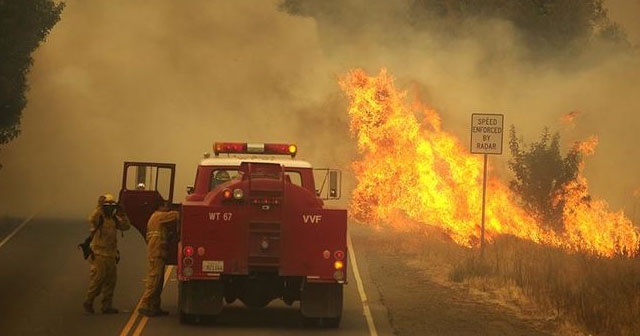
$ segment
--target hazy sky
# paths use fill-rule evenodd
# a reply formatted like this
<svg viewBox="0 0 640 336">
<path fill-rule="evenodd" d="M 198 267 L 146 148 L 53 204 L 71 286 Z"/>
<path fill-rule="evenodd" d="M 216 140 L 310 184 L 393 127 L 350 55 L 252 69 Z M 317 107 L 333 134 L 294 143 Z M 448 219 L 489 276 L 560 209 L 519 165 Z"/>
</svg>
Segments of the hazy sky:
<svg viewBox="0 0 640 336">
<path fill-rule="evenodd" d="M 640 73 L 637 59 L 617 59 L 576 74 L 521 66 L 515 61 L 519 48 L 508 26 L 494 22 L 477 29 L 496 37 L 489 46 L 466 39 L 435 50 L 426 35 L 410 32 L 393 17 L 382 25 L 363 25 L 345 35 L 336 21 L 291 16 L 276 9 L 277 1 L 112 1 L 68 1 L 62 18 L 36 53 L 29 79 L 28 105 L 23 114 L 21 136 L 0 151 L 0 214 L 18 215 L 87 216 L 100 193 L 118 193 L 123 160 L 160 161 L 178 163 L 177 202 L 183 198 L 185 186 L 192 183 L 197 162 L 214 141 L 298 142 L 301 157 L 317 165 L 348 169 L 354 150 L 348 131 L 346 105 L 336 80 L 353 67 L 361 67 L 375 75 L 383 65 L 398 81 L 397 86 L 409 88 L 410 83 L 419 83 L 423 98 L 443 114 L 443 127 L 459 135 L 462 143 L 468 143 L 470 113 L 505 113 L 505 124 L 514 124 L 531 141 L 535 141 L 545 125 L 562 131 L 563 139 L 572 141 L 596 134 L 601 141 L 595 155 L 587 161 L 587 172 L 593 192 L 619 207 L 634 208 L 633 191 L 640 187 L 638 138 Z M 608 0 L 611 17 L 625 27 L 633 43 L 640 44 L 640 0 Z M 582 112 L 573 127 L 561 126 L 557 120 L 570 111 Z M 379 44 L 381 34 L 404 37 L 392 47 Z M 502 55 L 490 68 L 482 67 L 488 56 Z M 494 158 L 497 166 L 508 157 Z"/>
</svg>

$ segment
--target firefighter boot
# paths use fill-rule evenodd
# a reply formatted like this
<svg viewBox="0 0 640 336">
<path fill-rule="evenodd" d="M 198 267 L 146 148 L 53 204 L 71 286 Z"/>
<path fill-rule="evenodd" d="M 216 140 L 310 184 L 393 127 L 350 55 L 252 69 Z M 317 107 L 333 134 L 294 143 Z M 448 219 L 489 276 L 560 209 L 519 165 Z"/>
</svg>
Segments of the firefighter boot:
<svg viewBox="0 0 640 336">
<path fill-rule="evenodd" d="M 153 317 L 158 316 L 158 314 L 156 310 L 154 310 L 146 308 L 139 308 L 138 311 L 138 313 L 144 316 L 149 317 Z"/>
<path fill-rule="evenodd" d="M 152 309 L 144 308 L 139 308 L 138 311 L 140 314 L 148 317 L 165 316 L 169 314 L 169 312 L 161 309 L 159 308 Z"/>
<path fill-rule="evenodd" d="M 93 307 L 93 303 L 89 301 L 85 301 L 83 304 L 84 311 L 87 313 L 93 314 L 95 312 Z"/>
<path fill-rule="evenodd" d="M 115 314 L 119 313 L 119 310 L 115 308 L 111 307 L 107 308 L 103 308 L 102 311 L 103 314 Z"/>
</svg>

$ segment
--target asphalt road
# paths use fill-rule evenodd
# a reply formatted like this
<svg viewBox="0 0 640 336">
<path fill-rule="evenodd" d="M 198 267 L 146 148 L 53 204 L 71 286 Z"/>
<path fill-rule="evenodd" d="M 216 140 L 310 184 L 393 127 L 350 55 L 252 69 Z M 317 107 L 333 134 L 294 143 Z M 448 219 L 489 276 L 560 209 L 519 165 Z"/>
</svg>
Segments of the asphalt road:
<svg viewBox="0 0 640 336">
<path fill-rule="evenodd" d="M 84 219 L 47 219 L 35 217 L 29 220 L 0 220 L 0 335 L 93 335 L 208 335 L 212 334 L 239 335 L 329 335 L 340 336 L 363 335 L 392 335 L 387 312 L 370 281 L 365 267 L 358 267 L 362 281 L 359 286 L 353 267 L 354 261 L 350 262 L 349 284 L 345 288 L 344 309 L 341 327 L 337 329 L 303 328 L 299 316 L 298 305 L 288 306 L 276 300 L 265 309 L 251 310 L 239 305 L 226 306 L 216 323 L 196 325 L 181 325 L 176 312 L 177 294 L 177 284 L 174 271 L 168 274 L 168 280 L 163 295 L 163 308 L 170 311 L 170 315 L 151 319 L 139 316 L 135 310 L 143 290 L 146 252 L 142 236 L 134 229 L 125 233 L 119 242 L 122 259 L 118 268 L 118 281 L 113 305 L 122 311 L 116 315 L 86 314 L 81 307 L 88 283 L 88 265 L 75 246 L 84 239 L 88 231 L 88 225 Z M 356 261 L 366 260 L 355 254 Z M 353 246 L 353 251 L 358 252 L 359 246 Z M 362 293 L 368 300 L 363 304 Z"/>
</svg>

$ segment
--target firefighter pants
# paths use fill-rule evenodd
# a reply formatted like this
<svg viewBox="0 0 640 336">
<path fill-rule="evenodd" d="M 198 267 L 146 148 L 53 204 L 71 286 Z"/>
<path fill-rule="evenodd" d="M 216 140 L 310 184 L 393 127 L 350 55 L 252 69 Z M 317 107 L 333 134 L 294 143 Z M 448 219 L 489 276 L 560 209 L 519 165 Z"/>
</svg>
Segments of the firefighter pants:
<svg viewBox="0 0 640 336">
<path fill-rule="evenodd" d="M 102 294 L 102 310 L 112 308 L 113 295 L 116 284 L 117 278 L 116 258 L 98 255 L 94 255 L 90 260 L 90 273 L 89 286 L 85 301 L 92 304 L 94 300 L 98 295 Z"/>
<path fill-rule="evenodd" d="M 162 258 L 153 257 L 148 259 L 148 270 L 145 282 L 145 290 L 141 300 L 141 304 L 140 307 L 151 310 L 159 310 L 161 305 L 161 295 L 164 283 L 165 260 Z"/>
</svg>

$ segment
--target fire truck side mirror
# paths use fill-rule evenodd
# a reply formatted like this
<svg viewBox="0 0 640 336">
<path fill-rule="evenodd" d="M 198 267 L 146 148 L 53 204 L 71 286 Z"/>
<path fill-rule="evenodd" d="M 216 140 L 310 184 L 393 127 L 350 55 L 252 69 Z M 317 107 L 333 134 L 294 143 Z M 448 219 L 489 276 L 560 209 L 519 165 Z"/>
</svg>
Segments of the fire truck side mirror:
<svg viewBox="0 0 640 336">
<path fill-rule="evenodd" d="M 187 194 L 192 194 L 194 191 L 194 186 L 190 185 L 189 184 L 186 188 Z"/>
<path fill-rule="evenodd" d="M 329 173 L 329 198 L 338 198 L 338 181 L 339 183 L 338 171 L 332 170 Z"/>
<path fill-rule="evenodd" d="M 336 200 L 340 199 L 341 195 L 341 171 L 337 169 L 321 168 L 315 168 L 314 171 L 315 176 L 316 186 L 315 192 L 318 197 L 324 200 Z"/>
</svg>

